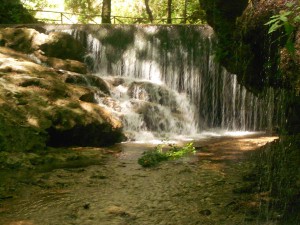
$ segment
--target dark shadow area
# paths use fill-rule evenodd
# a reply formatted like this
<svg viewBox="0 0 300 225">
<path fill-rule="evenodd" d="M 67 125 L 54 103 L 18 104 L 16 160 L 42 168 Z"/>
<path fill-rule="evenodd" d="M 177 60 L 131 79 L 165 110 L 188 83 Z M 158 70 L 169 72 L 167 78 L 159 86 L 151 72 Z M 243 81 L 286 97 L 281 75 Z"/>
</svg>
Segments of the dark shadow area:
<svg viewBox="0 0 300 225">
<path fill-rule="evenodd" d="M 267 137 L 251 138 L 252 137 L 240 138 L 220 139 L 214 142 L 206 144 L 198 148 L 199 162 L 207 160 L 209 163 L 207 167 L 213 170 L 220 170 L 226 174 L 228 169 L 230 169 L 233 165 L 241 162 L 248 163 L 250 167 L 248 171 L 240 171 L 244 178 L 243 185 L 233 190 L 242 200 L 238 203 L 238 207 L 245 208 L 253 212 L 253 216 L 263 221 L 276 221 L 281 225 L 299 225 L 300 217 L 299 186 L 299 171 L 300 159 L 299 155 L 300 141 L 299 137 L 295 136 L 287 136 L 273 141 L 276 137 Z M 264 146 L 262 143 L 270 142 Z M 263 147 L 256 149 L 261 145 Z M 242 196 L 248 196 L 246 199 Z"/>
<path fill-rule="evenodd" d="M 117 130 L 113 135 L 113 129 L 105 124 L 88 124 L 86 125 L 75 125 L 72 129 L 66 130 L 59 130 L 53 127 L 47 129 L 47 134 L 48 132 L 49 138 L 47 144 L 48 146 L 55 147 L 78 146 L 90 146 L 94 147 L 101 146 L 108 146 L 118 142 L 124 141 L 124 137 L 122 133 Z"/>
</svg>

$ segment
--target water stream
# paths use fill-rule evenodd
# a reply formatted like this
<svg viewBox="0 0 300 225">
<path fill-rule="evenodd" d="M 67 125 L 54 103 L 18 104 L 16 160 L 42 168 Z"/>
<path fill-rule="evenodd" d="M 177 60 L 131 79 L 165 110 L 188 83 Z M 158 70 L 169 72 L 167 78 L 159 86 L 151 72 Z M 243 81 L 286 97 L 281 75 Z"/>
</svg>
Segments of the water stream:
<svg viewBox="0 0 300 225">
<path fill-rule="evenodd" d="M 239 84 L 236 75 L 231 74 L 218 64 L 215 58 L 215 46 L 217 42 L 212 29 L 207 26 L 137 26 L 133 25 L 99 26 L 48 26 L 48 31 L 57 30 L 70 33 L 84 44 L 88 52 L 85 59 L 91 70 L 96 75 L 102 77 L 109 76 L 111 80 L 117 80 L 122 82 L 111 82 L 112 96 L 120 105 L 126 132 L 131 134 L 135 132 L 160 138 L 165 138 L 163 134 L 186 135 L 195 134 L 210 130 L 243 131 L 270 131 L 282 123 L 283 114 L 278 113 L 276 105 L 281 105 L 282 94 L 276 92 L 272 89 L 268 89 L 259 95 L 254 95 Z M 139 137 L 133 134 L 133 140 Z M 99 99 L 102 106 L 104 101 Z"/>
<path fill-rule="evenodd" d="M 154 148 L 152 144 L 125 143 L 114 146 L 114 150 L 122 150 L 118 155 L 100 156 L 101 149 L 73 149 L 72 151 L 80 151 L 84 154 L 92 154 L 94 159 L 99 160 L 98 165 L 91 164 L 86 166 L 76 167 L 53 168 L 42 172 L 37 170 L 30 173 L 19 171 L 21 179 L 15 180 L 15 187 L 18 191 L 12 199 L 8 199 L 0 202 L 0 224 L 7 225 L 21 224 L 26 225 L 140 225 L 152 225 L 156 224 L 167 225 L 194 225 L 198 224 L 217 225 L 237 225 L 241 224 L 256 225 L 276 225 L 273 221 L 264 222 L 258 217 L 259 209 L 254 214 L 252 204 L 260 204 L 260 199 L 251 198 L 249 194 L 239 194 L 233 191 L 244 186 L 243 175 L 249 172 L 249 165 L 243 158 L 258 147 L 274 139 L 274 137 L 259 136 L 237 137 L 208 137 L 200 140 L 194 145 L 199 146 L 197 155 L 174 161 L 165 162 L 154 168 L 145 169 L 136 163 L 143 150 Z M 7 174 L 6 176 L 16 176 L 16 174 Z"/>
</svg>

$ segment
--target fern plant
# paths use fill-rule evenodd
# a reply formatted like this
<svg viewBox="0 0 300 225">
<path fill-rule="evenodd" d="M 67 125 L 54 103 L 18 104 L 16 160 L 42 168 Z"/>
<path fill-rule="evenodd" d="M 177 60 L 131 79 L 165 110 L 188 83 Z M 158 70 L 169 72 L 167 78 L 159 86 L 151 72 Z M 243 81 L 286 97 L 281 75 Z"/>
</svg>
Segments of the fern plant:
<svg viewBox="0 0 300 225">
<path fill-rule="evenodd" d="M 299 25 L 300 21 L 300 10 L 299 1 L 296 5 L 296 3 L 288 2 L 290 3 L 286 3 L 287 9 L 288 10 L 281 10 L 278 14 L 271 17 L 270 16 L 270 20 L 266 23 L 264 24 L 270 26 L 269 31 L 268 29 L 268 34 L 270 34 L 280 29 L 284 28 L 285 35 L 287 39 L 285 46 L 289 53 L 293 55 L 294 55 L 295 51 L 295 49 L 293 35 L 296 28 Z"/>
</svg>

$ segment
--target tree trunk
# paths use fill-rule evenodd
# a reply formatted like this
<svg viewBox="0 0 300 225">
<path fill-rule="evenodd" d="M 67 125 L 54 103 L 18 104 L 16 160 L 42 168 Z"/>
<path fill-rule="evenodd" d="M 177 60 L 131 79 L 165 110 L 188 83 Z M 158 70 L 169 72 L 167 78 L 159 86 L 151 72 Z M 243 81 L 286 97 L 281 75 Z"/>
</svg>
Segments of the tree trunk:
<svg viewBox="0 0 300 225">
<path fill-rule="evenodd" d="M 186 24 L 187 20 L 187 6 L 188 0 L 185 0 L 184 3 L 183 19 L 183 24 Z"/>
<path fill-rule="evenodd" d="M 145 3 L 146 11 L 148 15 L 149 20 L 152 24 L 153 22 L 153 16 L 152 11 L 149 6 L 149 0 L 145 0 Z"/>
<path fill-rule="evenodd" d="M 167 13 L 167 22 L 168 24 L 172 24 L 172 0 L 168 0 Z"/>
<path fill-rule="evenodd" d="M 111 0 L 103 0 L 102 11 L 102 23 L 106 23 L 110 24 L 111 22 Z"/>
</svg>

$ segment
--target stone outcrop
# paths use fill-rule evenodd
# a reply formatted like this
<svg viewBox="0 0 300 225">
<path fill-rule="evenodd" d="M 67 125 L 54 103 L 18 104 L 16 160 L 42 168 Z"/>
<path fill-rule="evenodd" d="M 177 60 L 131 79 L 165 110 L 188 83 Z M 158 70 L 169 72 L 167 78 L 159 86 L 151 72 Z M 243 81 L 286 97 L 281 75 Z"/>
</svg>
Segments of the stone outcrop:
<svg viewBox="0 0 300 225">
<path fill-rule="evenodd" d="M 84 47 L 76 40 L 69 34 L 65 33 L 55 32 L 51 32 L 49 35 L 38 31 L 32 28 L 20 27 L 15 28 L 11 27 L 5 28 L 0 28 L 0 45 L 6 47 L 25 53 L 30 54 L 35 61 L 40 63 L 44 63 L 47 65 L 56 69 L 59 69 L 71 71 L 79 73 L 87 73 L 87 66 L 82 62 L 84 57 L 85 51 Z M 37 29 L 39 28 L 37 25 Z"/>
<path fill-rule="evenodd" d="M 294 40 L 296 49 L 296 56 L 292 59 L 284 47 L 286 38 L 282 29 L 269 36 L 268 32 L 269 27 L 264 24 L 269 21 L 271 16 L 277 14 L 282 10 L 288 9 L 284 1 L 278 0 L 267 1 L 257 0 L 248 2 L 235 0 L 228 1 L 212 0 L 200 0 L 207 13 L 208 23 L 212 25 L 217 33 L 219 40 L 219 57 L 221 62 L 229 71 L 238 75 L 240 81 L 253 91 L 260 91 L 265 87 L 272 86 L 276 88 L 292 88 L 299 95 L 299 72 L 300 61 L 299 34 L 299 29 L 296 27 Z"/>
<path fill-rule="evenodd" d="M 108 85 L 104 80 L 99 77 L 91 75 L 85 75 L 73 73 L 68 72 L 65 81 L 67 83 L 75 84 L 83 86 L 87 86 L 94 87 L 99 89 L 105 94 L 110 95 L 110 93 Z"/>
<path fill-rule="evenodd" d="M 99 97 L 104 96 L 109 96 L 109 91 L 107 86 L 101 78 L 90 75 L 86 75 L 91 80 L 93 85 L 76 84 L 76 82 L 69 82 L 73 78 L 86 76 L 82 74 L 66 71 L 71 69 L 67 67 L 65 70 L 50 65 L 46 66 L 34 57 L 33 56 L 37 51 L 41 51 L 40 46 L 48 37 L 32 29 L 20 28 L 4 28 L 0 30 L 0 37 L 1 43 L 6 47 L 0 47 L 0 151 L 26 151 L 41 150 L 46 146 L 103 146 L 112 144 L 124 140 L 121 121 L 106 110 L 91 100 L 91 94 Z M 62 63 L 64 66 L 71 62 L 80 62 L 73 59 L 66 60 L 61 58 L 43 56 L 49 59 L 55 59 Z M 42 41 L 39 36 L 46 37 Z M 79 70 L 83 72 L 87 70 Z"/>
<path fill-rule="evenodd" d="M 84 59 L 83 58 L 85 54 L 85 50 L 84 48 L 79 41 L 75 40 L 70 34 L 59 32 L 51 32 L 44 43 L 40 45 L 40 49 L 43 51 L 46 56 L 59 58 L 62 59 L 71 59 L 80 61 Z"/>
</svg>

